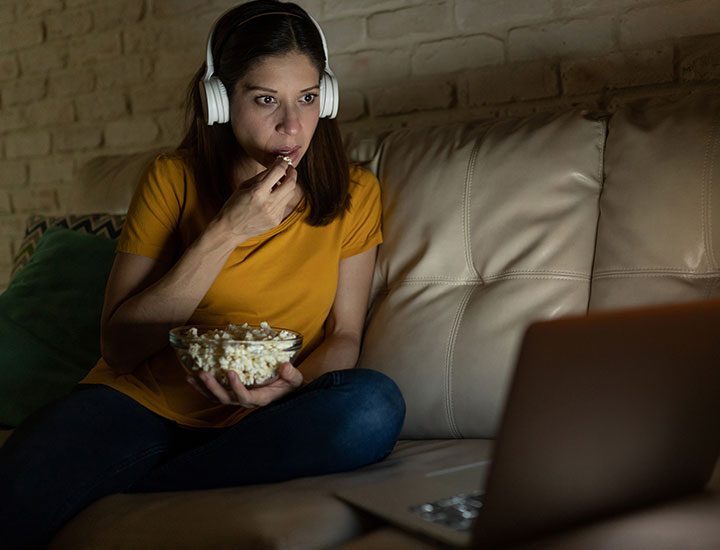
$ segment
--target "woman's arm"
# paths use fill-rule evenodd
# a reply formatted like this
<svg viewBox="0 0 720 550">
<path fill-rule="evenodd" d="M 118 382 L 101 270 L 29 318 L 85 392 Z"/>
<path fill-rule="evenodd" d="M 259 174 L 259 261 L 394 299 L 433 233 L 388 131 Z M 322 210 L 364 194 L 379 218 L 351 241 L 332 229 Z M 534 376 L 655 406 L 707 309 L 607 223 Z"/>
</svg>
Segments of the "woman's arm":
<svg viewBox="0 0 720 550">
<path fill-rule="evenodd" d="M 208 373 L 200 373 L 198 377 L 202 384 L 191 377 L 189 379 L 199 391 L 209 398 L 224 404 L 233 404 L 251 408 L 266 405 L 292 391 L 302 385 L 303 379 L 314 379 L 328 371 L 355 368 L 359 354 L 376 256 L 377 246 L 362 253 L 342 260 L 339 265 L 338 284 L 333 306 L 326 322 L 326 332 L 324 340 L 302 363 L 302 373 L 287 362 L 278 371 L 278 377 L 270 383 L 256 388 L 246 388 L 232 371 L 228 371 L 228 378 L 235 397 L 222 387 L 216 379 Z"/>
<path fill-rule="evenodd" d="M 248 239 L 274 227 L 279 223 L 295 188 L 296 172 L 284 162 L 278 161 L 268 169 L 237 189 L 196 241 L 187 248 L 175 265 L 170 266 L 159 261 L 134 254 L 118 253 L 108 279 L 101 323 L 101 349 L 104 358 L 109 365 L 121 373 L 129 373 L 143 360 L 168 345 L 168 332 L 171 328 L 185 324 L 199 304 L 234 249 Z"/>
<path fill-rule="evenodd" d="M 377 246 L 365 252 L 340 260 L 338 284 L 335 300 L 326 324 L 325 340 L 302 362 L 302 371 L 305 379 L 314 379 L 328 371 L 354 368 L 358 360 L 367 310 L 377 250 Z"/>
<path fill-rule="evenodd" d="M 107 284 L 101 324 L 101 349 L 103 357 L 110 366 L 122 373 L 131 372 L 141 361 L 168 345 L 168 332 L 171 328 L 185 324 L 200 302 L 234 248 L 221 230 L 212 224 L 186 251 L 177 263 L 171 267 L 160 261 L 138 255 L 119 252 L 116 256 Z"/>
</svg>

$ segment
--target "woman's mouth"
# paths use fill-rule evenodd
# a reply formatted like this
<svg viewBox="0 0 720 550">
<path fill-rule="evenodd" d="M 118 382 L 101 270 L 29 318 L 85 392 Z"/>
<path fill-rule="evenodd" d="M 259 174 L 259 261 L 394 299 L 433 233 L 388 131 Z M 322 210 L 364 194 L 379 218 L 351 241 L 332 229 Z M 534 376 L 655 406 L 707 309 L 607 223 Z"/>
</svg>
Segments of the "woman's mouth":
<svg viewBox="0 0 720 550">
<path fill-rule="evenodd" d="M 278 149 L 272 152 L 276 158 L 281 157 L 287 162 L 295 167 L 300 156 L 301 148 L 300 146 L 293 146 L 295 147 L 290 147 Z"/>
</svg>

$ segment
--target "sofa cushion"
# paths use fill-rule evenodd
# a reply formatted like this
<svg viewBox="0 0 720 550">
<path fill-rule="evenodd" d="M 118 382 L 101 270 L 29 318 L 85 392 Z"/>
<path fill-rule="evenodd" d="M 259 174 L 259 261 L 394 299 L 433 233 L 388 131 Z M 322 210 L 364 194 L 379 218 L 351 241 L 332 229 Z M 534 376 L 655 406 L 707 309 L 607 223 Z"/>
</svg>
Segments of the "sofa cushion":
<svg viewBox="0 0 720 550">
<path fill-rule="evenodd" d="M 401 438 L 495 437 L 518 345 L 527 324 L 532 320 L 587 311 L 601 185 L 605 123 L 576 111 L 555 115 L 537 115 L 524 119 L 485 123 L 461 123 L 436 128 L 393 131 L 385 138 L 369 167 L 377 173 L 383 187 L 383 243 L 379 250 L 373 286 L 373 299 L 360 360 L 361 366 L 382 371 L 395 380 L 404 394 L 408 410 Z"/>
<path fill-rule="evenodd" d="M 104 236 L 109 239 L 118 239 L 125 219 L 125 214 L 92 213 L 79 215 L 65 215 L 59 216 L 34 214 L 27 219 L 24 238 L 19 247 L 13 262 L 12 275 L 25 265 L 29 259 L 43 234 L 51 227 L 61 227 L 77 231 Z"/>
<path fill-rule="evenodd" d="M 70 521 L 51 543 L 50 550 L 112 548 L 158 548 L 189 549 L 240 548 L 305 549 L 336 548 L 344 542 L 379 524 L 377 520 L 334 497 L 333 493 L 338 490 L 382 481 L 394 476 L 422 474 L 487 459 L 491 450 L 491 442 L 482 440 L 456 440 L 452 441 L 401 441 L 384 461 L 350 472 L 317 477 L 300 478 L 282 483 L 204 491 L 111 495 L 96 502 Z"/>
<path fill-rule="evenodd" d="M 720 94 L 694 94 L 683 99 L 667 98 L 633 102 L 619 109 L 610 122 L 607 143 L 604 190 L 602 195 L 591 305 L 592 310 L 667 302 L 687 301 L 720 297 Z"/>
<path fill-rule="evenodd" d="M 6 291 L 0 297 L 0 424 L 14 426 L 39 407 L 69 391 L 95 363 L 100 356 L 99 343 L 99 328 L 105 285 L 114 256 L 116 241 L 99 236 L 53 226 L 43 234 L 27 264 L 14 275 Z"/>
</svg>

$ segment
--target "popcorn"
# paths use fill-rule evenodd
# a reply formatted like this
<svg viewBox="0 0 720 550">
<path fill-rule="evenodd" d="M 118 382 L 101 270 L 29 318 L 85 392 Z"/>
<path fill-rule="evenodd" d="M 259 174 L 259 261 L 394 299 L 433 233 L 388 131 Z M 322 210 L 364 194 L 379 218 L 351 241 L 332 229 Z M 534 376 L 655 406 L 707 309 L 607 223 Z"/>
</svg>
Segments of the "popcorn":
<svg viewBox="0 0 720 550">
<path fill-rule="evenodd" d="M 191 327 L 185 335 L 193 339 L 187 350 L 188 357 L 183 358 L 183 362 L 195 371 L 202 370 L 210 373 L 218 379 L 221 384 L 228 387 L 227 371 L 232 370 L 238 374 L 241 382 L 246 385 L 261 383 L 275 376 L 278 368 L 282 363 L 291 361 L 299 347 L 297 341 L 298 335 L 289 331 L 272 329 L 267 322 L 262 322 L 260 327 L 252 327 L 246 323 L 240 326 L 229 324 L 223 329 L 213 329 L 199 334 L 197 328 Z"/>
<path fill-rule="evenodd" d="M 278 155 L 277 159 L 278 158 L 282 158 L 281 159 L 286 162 L 291 166 L 293 166 L 293 162 L 291 157 L 283 155 Z"/>
</svg>

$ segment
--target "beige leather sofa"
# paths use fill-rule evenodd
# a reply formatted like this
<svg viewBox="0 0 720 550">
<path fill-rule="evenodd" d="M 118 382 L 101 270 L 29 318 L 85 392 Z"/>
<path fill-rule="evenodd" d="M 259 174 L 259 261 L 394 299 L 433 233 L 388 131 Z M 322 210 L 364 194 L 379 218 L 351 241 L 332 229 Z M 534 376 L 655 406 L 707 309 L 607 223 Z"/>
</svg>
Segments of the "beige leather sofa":
<svg viewBox="0 0 720 550">
<path fill-rule="evenodd" d="M 424 546 L 332 497 L 334 489 L 476 461 L 490 455 L 521 335 L 532 320 L 610 308 L 720 297 L 720 95 L 692 94 L 685 97 L 632 103 L 612 113 L 593 114 L 574 111 L 509 120 L 473 121 L 439 127 L 398 130 L 377 138 L 348 137 L 351 158 L 365 162 L 379 176 L 383 187 L 385 241 L 379 252 L 360 365 L 384 371 L 398 382 L 407 400 L 407 419 L 395 452 L 383 462 L 354 472 L 269 485 L 196 492 L 108 496 L 78 515 L 55 539 L 51 548 L 341 548 L 411 548 Z M 78 212 L 123 211 L 146 155 L 96 159 L 82 172 L 75 204 Z"/>
</svg>

